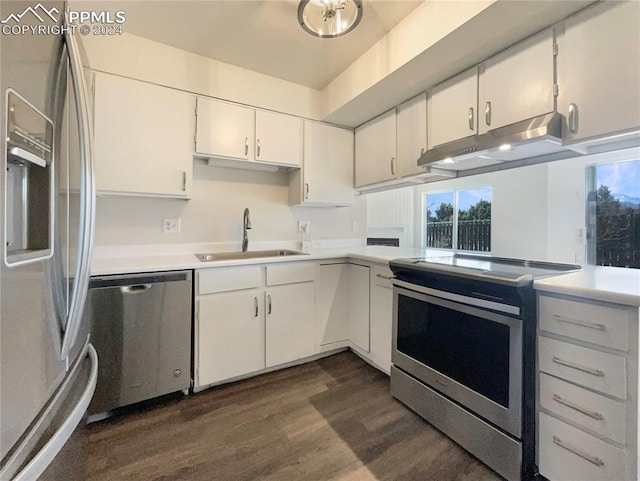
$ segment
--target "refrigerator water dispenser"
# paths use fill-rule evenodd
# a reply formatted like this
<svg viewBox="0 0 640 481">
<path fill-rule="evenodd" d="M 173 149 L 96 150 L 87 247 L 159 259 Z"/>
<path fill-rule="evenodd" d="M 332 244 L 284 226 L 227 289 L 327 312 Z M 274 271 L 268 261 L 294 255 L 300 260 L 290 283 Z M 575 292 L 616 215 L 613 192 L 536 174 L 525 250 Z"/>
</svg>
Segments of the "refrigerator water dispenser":
<svg viewBox="0 0 640 481">
<path fill-rule="evenodd" d="M 12 89 L 7 89 L 7 133 L 6 131 L 7 147 L 5 161 L 5 200 L 4 251 L 5 263 L 10 266 L 50 258 L 53 252 L 54 160 L 53 138 L 54 126 L 51 121 Z"/>
</svg>

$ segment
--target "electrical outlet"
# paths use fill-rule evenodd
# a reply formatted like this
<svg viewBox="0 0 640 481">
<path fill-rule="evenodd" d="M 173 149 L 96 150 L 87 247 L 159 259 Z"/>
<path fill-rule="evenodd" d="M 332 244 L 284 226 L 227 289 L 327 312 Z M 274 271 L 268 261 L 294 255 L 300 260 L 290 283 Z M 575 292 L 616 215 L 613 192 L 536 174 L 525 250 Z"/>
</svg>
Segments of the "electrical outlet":
<svg viewBox="0 0 640 481">
<path fill-rule="evenodd" d="M 299 221 L 298 224 L 298 232 L 309 232 L 310 226 L 310 221 Z"/>
<path fill-rule="evenodd" d="M 359 232 L 359 222 L 355 220 L 353 220 L 352 223 L 352 232 L 355 233 Z"/>
<path fill-rule="evenodd" d="M 168 234 L 176 234 L 180 233 L 180 218 L 164 218 L 162 222 L 163 228 L 163 233 Z"/>
</svg>

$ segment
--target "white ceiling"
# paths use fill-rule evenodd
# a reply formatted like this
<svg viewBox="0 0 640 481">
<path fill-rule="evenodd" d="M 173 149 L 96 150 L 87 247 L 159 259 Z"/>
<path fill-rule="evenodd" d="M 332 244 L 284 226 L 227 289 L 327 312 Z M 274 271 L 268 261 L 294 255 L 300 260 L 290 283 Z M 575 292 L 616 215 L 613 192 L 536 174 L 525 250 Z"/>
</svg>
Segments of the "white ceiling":
<svg viewBox="0 0 640 481">
<path fill-rule="evenodd" d="M 317 89 L 322 89 L 419 5 L 423 0 L 363 0 L 363 19 L 357 28 L 344 36 L 332 39 L 315 38 L 302 30 L 297 21 L 298 0 L 255 0 L 167 1 L 146 0 L 109 2 L 109 9 L 117 8 L 126 12 L 125 31 L 143 37 L 195 53 L 275 77 Z"/>
</svg>

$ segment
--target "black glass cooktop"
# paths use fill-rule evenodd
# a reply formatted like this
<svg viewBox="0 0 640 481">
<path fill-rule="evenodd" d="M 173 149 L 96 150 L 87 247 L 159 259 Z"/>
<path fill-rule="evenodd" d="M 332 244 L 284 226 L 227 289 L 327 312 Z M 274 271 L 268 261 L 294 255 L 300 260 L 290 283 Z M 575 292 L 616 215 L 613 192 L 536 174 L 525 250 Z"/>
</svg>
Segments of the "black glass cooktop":
<svg viewBox="0 0 640 481">
<path fill-rule="evenodd" d="M 436 257 L 397 259 L 391 261 L 391 266 L 395 265 L 402 268 L 429 271 L 442 271 L 466 277 L 493 279 L 517 283 L 525 282 L 540 278 L 569 272 L 582 269 L 579 265 L 544 262 L 466 254 L 452 254 Z"/>
</svg>

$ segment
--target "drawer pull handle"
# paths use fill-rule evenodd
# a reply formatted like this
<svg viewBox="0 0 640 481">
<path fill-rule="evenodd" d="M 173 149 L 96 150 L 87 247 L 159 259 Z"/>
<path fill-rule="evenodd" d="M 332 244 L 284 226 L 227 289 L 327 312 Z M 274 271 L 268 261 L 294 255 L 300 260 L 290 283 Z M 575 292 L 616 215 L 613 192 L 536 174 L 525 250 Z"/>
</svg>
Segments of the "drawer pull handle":
<svg viewBox="0 0 640 481">
<path fill-rule="evenodd" d="M 586 453 L 579 449 L 567 444 L 557 437 L 553 435 L 553 443 L 566 450 L 576 455 L 597 466 L 600 467 L 604 466 L 604 461 L 598 457 Z"/>
<path fill-rule="evenodd" d="M 391 280 L 394 278 L 391 276 L 387 276 L 380 274 L 376 274 L 376 278 L 377 277 L 382 279 Z"/>
<path fill-rule="evenodd" d="M 559 395 L 554 393 L 553 396 L 553 400 L 567 407 L 596 420 L 604 420 L 604 416 L 599 413 L 594 411 L 590 411 L 574 403 L 563 398 Z"/>
<path fill-rule="evenodd" d="M 570 318 L 556 314 L 552 317 L 557 321 L 589 328 L 604 331 L 606 328 L 605 324 L 593 323 Z"/>
<path fill-rule="evenodd" d="M 254 297 L 254 317 L 258 317 L 259 313 L 258 297 Z"/>
<path fill-rule="evenodd" d="M 605 373 L 601 370 L 587 367 L 567 361 L 560 358 L 554 356 L 552 360 L 555 363 L 577 370 L 599 377 L 604 377 Z"/>
</svg>

